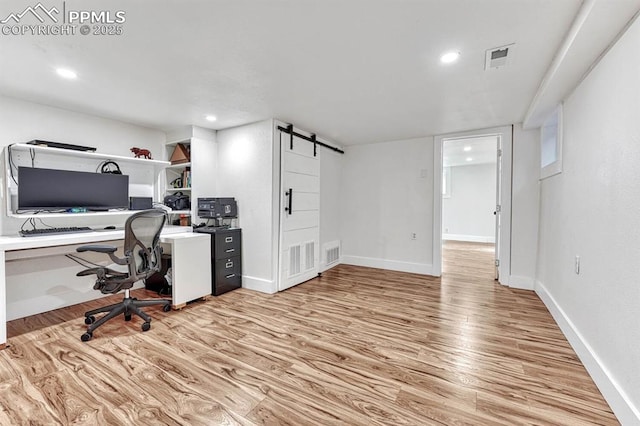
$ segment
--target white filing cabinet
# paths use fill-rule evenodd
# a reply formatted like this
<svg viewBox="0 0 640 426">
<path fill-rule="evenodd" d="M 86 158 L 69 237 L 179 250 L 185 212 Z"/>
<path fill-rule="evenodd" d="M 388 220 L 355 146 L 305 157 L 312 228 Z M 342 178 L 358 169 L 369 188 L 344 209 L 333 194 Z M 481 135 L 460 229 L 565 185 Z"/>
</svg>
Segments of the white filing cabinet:
<svg viewBox="0 0 640 426">
<path fill-rule="evenodd" d="M 185 306 L 187 302 L 208 297 L 211 293 L 210 235 L 206 234 L 192 233 L 182 233 L 184 234 L 169 235 L 161 237 L 161 242 L 166 253 L 171 252 L 172 288 L 172 305 L 174 309 L 179 309 Z"/>
</svg>

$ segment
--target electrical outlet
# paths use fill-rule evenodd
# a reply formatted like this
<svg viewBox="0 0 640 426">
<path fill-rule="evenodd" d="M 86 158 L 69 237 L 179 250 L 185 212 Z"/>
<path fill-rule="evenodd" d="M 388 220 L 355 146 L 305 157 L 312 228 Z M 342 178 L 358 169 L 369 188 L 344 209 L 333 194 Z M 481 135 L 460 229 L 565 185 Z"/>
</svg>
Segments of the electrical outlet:
<svg viewBox="0 0 640 426">
<path fill-rule="evenodd" d="M 575 258 L 575 272 L 576 274 L 580 274 L 580 256 L 576 255 Z"/>
<path fill-rule="evenodd" d="M 416 233 L 411 233 L 411 240 L 416 240 Z"/>
</svg>

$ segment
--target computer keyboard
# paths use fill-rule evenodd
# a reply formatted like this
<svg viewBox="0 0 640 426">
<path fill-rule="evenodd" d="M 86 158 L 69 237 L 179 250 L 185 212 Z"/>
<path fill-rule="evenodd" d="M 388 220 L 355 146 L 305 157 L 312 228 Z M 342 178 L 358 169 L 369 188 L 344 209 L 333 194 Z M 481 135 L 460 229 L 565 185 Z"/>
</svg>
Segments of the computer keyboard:
<svg viewBox="0 0 640 426">
<path fill-rule="evenodd" d="M 88 232 L 92 232 L 93 229 L 86 227 L 61 227 L 59 228 L 47 228 L 27 230 L 23 230 L 19 231 L 19 234 L 24 237 L 37 236 L 42 236 L 60 234 L 66 234 Z"/>
</svg>

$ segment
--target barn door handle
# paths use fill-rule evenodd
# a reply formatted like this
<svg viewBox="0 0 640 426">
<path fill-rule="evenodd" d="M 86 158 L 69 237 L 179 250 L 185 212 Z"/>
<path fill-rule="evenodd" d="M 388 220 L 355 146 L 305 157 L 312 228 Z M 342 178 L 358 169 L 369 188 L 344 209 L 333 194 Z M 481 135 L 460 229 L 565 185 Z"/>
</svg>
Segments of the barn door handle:
<svg viewBox="0 0 640 426">
<path fill-rule="evenodd" d="M 292 205 L 293 189 L 289 187 L 289 191 L 285 192 L 285 195 L 288 196 L 288 207 L 285 207 L 285 211 L 290 215 L 292 214 Z"/>
</svg>

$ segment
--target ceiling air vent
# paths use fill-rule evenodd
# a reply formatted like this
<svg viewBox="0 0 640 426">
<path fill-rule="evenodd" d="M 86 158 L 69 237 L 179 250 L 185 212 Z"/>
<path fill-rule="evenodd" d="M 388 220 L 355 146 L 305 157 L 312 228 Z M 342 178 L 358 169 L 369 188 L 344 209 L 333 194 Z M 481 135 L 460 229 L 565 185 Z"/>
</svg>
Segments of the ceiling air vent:
<svg viewBox="0 0 640 426">
<path fill-rule="evenodd" d="M 514 44 L 511 44 L 487 50 L 485 60 L 485 70 L 503 67 L 507 65 L 509 58 L 513 55 Z"/>
</svg>

